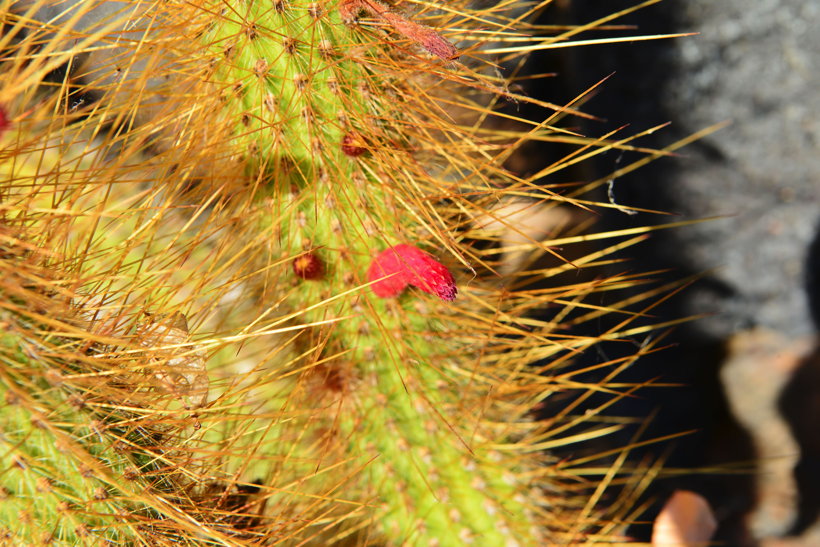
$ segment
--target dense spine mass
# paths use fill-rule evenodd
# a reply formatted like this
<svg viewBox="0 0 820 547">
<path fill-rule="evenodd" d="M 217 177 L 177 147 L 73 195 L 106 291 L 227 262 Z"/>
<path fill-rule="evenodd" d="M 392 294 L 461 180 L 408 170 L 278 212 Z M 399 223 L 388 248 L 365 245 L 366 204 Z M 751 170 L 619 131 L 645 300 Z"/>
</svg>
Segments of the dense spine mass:
<svg viewBox="0 0 820 547">
<path fill-rule="evenodd" d="M 566 367 L 573 357 L 601 340 L 641 335 L 648 327 L 631 329 L 632 307 L 661 290 L 603 305 L 597 297 L 645 282 L 629 273 L 585 278 L 583 270 L 615 263 L 607 256 L 638 241 L 641 233 L 586 235 L 579 212 L 596 206 L 569 182 L 542 188 L 535 180 L 610 149 L 634 150 L 628 140 L 588 139 L 553 125 L 579 111 L 532 100 L 551 117 L 535 124 L 497 110 L 499 100 L 522 101 L 480 49 L 495 49 L 511 67 L 525 35 L 510 30 L 526 19 L 527 3 L 441 2 L 436 12 L 426 3 L 367 0 L 199 0 L 192 2 L 48 2 L 14 1 L 3 38 L 0 126 L 0 252 L 3 336 L 0 351 L 2 532 L 35 544 L 45 538 L 71 545 L 104 539 L 123 544 L 253 545 L 258 544 L 516 545 L 575 544 L 616 534 L 597 506 L 618 468 L 606 469 L 591 498 L 584 478 L 601 472 L 594 455 L 560 463 L 544 450 L 616 432 L 622 426 L 596 418 L 608 402 L 579 417 L 570 403 L 548 421 L 536 420 L 532 409 L 553 394 L 579 390 L 623 397 L 635 386 L 580 383 Z M 577 146 L 574 152 L 531 178 L 520 178 L 501 165 L 529 137 Z M 627 317 L 607 332 L 584 338 L 568 330 L 613 311 Z M 632 238 L 563 260 L 576 243 L 624 235 Z M 515 219 L 521 208 L 546 213 L 545 227 L 533 231 Z M 550 286 L 549 277 L 581 271 L 567 286 Z M 607 515 L 626 519 L 626 502 Z M 540 319 L 528 316 L 547 305 L 553 311 Z M 629 358 L 597 366 L 627 367 Z"/>
<path fill-rule="evenodd" d="M 19 373 L 37 373 L 31 370 L 22 371 L 8 368 L 4 370 L 0 391 L 3 403 L 0 412 L 2 463 L 0 518 L 3 524 L 0 535 L 7 542 L 29 540 L 31 544 L 69 541 L 92 536 L 118 541 L 134 533 L 116 526 L 119 510 L 137 511 L 141 504 L 119 504 L 126 494 L 112 487 L 112 476 L 123 476 L 127 472 L 136 475 L 137 471 L 125 455 L 106 450 L 106 440 L 93 430 L 93 419 L 78 412 L 67 399 L 54 399 L 52 386 L 37 386 L 43 397 L 32 399 Z M 20 346 L 20 341 L 9 335 L 4 335 L 0 345 L 3 362 L 19 364 L 28 362 Z M 42 525 L 47 522 L 52 524 L 48 527 Z"/>
</svg>

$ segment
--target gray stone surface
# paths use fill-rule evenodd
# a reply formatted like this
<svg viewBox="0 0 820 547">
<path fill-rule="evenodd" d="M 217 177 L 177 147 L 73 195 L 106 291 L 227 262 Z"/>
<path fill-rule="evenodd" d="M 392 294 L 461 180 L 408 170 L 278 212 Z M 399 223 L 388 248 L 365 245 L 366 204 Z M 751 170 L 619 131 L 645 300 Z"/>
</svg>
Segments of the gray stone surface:
<svg viewBox="0 0 820 547">
<path fill-rule="evenodd" d="M 635 271 L 669 268 L 671 279 L 702 272 L 705 277 L 678 298 L 653 311 L 665 319 L 695 314 L 711 314 L 672 335 L 677 347 L 629 372 L 631 380 L 679 381 L 684 387 L 646 392 L 628 411 L 641 416 L 659 410 L 653 435 L 696 429 L 696 434 L 678 441 L 670 459 L 674 465 L 694 468 L 751 462 L 754 474 L 732 477 L 698 473 L 660 483 L 652 493 L 662 497 L 674 488 L 692 488 L 706 495 L 721 523 L 716 539 L 728 545 L 777 544 L 772 538 L 788 532 L 793 522 L 801 523 L 800 535 L 782 544 L 816 546 L 817 526 L 808 529 L 820 510 L 820 417 L 820 361 L 806 356 L 817 353 L 817 326 L 811 319 L 820 317 L 818 282 L 807 288 L 807 263 L 812 262 L 820 273 L 820 243 L 810 246 L 820 230 L 820 0 L 666 0 L 617 22 L 636 25 L 634 31 L 611 31 L 611 35 L 696 32 L 700 35 L 672 40 L 615 45 L 572 51 L 563 74 L 572 76 L 574 87 L 565 90 L 567 99 L 608 74 L 616 73 L 584 108 L 608 121 L 584 126 L 590 136 L 630 123 L 629 134 L 669 121 L 674 125 L 638 142 L 643 145 L 659 147 L 727 119 L 731 125 L 680 151 L 680 157 L 662 160 L 614 182 L 618 203 L 676 213 L 671 218 L 640 214 L 633 217 L 614 212 L 604 216 L 612 228 L 720 216 L 724 218 L 654 235 L 647 245 L 626 255 Z M 571 0 L 571 22 L 579 24 L 637 4 L 626 0 Z M 595 176 L 606 174 L 620 165 L 615 154 L 600 159 Z M 803 451 L 801 475 L 789 482 L 798 449 Z M 774 468 L 783 480 L 771 480 Z M 779 464 L 763 458 L 780 457 Z"/>
<path fill-rule="evenodd" d="M 755 324 L 798 337 L 815 331 L 809 319 L 803 280 L 806 249 L 820 225 L 820 32 L 820 2 L 816 0 L 667 0 L 623 20 L 637 26 L 636 34 L 695 32 L 699 35 L 662 42 L 646 42 L 589 49 L 575 54 L 578 73 L 576 90 L 613 71 L 615 75 L 586 109 L 609 119 L 609 128 L 628 122 L 636 130 L 671 120 L 673 127 L 641 142 L 657 146 L 726 120 L 732 125 L 681 151 L 678 161 L 665 161 L 617 182 L 616 193 L 622 203 L 655 207 L 679 214 L 677 220 L 727 215 L 723 219 L 676 231 L 670 238 L 670 248 L 656 251 L 679 255 L 669 259 L 685 263 L 691 271 L 715 270 L 711 278 L 724 289 L 720 295 L 707 286 L 695 289 L 685 308 L 691 313 L 715 313 L 701 326 L 721 338 Z M 625 1 L 574 0 L 576 21 L 588 21 L 613 9 L 632 5 Z M 613 167 L 614 157 L 602 161 L 601 170 Z M 637 222 L 653 221 L 639 216 Z M 590 133 L 601 131 L 592 125 Z"/>
<path fill-rule="evenodd" d="M 660 101 L 665 110 L 675 114 L 680 128 L 695 130 L 723 120 L 731 120 L 733 125 L 707 138 L 705 143 L 720 155 L 720 161 L 683 162 L 679 171 L 673 174 L 670 192 L 687 216 L 734 215 L 725 220 L 703 224 L 694 229 L 681 231 L 680 238 L 695 264 L 720 268 L 714 275 L 736 291 L 736 296 L 720 303 L 715 327 L 729 334 L 749 322 L 797 337 L 814 331 L 809 319 L 802 277 L 806 251 L 820 220 L 820 19 L 820 3 L 816 0 L 716 1 L 694 0 L 677 4 L 682 27 L 701 33 L 697 37 L 677 40 L 671 53 L 671 76 L 664 86 Z M 708 310 L 708 303 L 693 300 L 693 311 Z"/>
</svg>

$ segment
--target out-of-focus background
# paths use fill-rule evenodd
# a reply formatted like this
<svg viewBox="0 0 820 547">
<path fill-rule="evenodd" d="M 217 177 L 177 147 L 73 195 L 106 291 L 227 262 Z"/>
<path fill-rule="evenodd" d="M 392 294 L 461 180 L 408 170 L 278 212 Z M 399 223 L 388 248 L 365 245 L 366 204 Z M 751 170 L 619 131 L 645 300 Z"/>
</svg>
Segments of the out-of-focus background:
<svg viewBox="0 0 820 547">
<path fill-rule="evenodd" d="M 620 410 L 638 417 L 656 413 L 646 437 L 696 430 L 670 446 L 653 447 L 671 466 L 692 472 L 660 480 L 650 494 L 660 500 L 679 487 L 699 492 L 707 498 L 720 524 L 715 540 L 728 545 L 820 545 L 820 352 L 817 334 L 820 323 L 820 36 L 820 2 L 814 0 L 666 0 L 615 22 L 637 26 L 638 35 L 697 32 L 697 36 L 670 40 L 587 47 L 541 54 L 533 58 L 533 71 L 556 71 L 559 76 L 535 91 L 554 101 L 568 100 L 610 73 L 615 73 L 583 110 L 607 120 L 584 124 L 585 133 L 599 135 L 629 122 L 631 134 L 670 120 L 672 126 L 637 142 L 658 148 L 718 122 L 731 121 L 731 125 L 681 150 L 678 157 L 661 160 L 613 182 L 614 197 L 619 204 L 672 212 L 673 216 L 627 215 L 614 209 L 601 219 L 612 228 L 712 217 L 722 217 L 683 228 L 657 232 L 645 245 L 626 253 L 635 272 L 669 269 L 668 280 L 702 273 L 702 279 L 652 313 L 661 319 L 704 314 L 703 318 L 677 329 L 668 340 L 677 346 L 640 363 L 627 374 L 630 381 L 678 382 L 682 387 L 648 389 Z M 574 0 L 557 3 L 542 16 L 542 23 L 585 23 L 639 2 L 622 0 Z M 584 177 L 602 176 L 631 159 L 615 152 L 601 158 Z M 578 39 L 623 36 L 626 31 L 613 29 Z M 719 467 L 721 472 L 699 472 Z"/>
</svg>

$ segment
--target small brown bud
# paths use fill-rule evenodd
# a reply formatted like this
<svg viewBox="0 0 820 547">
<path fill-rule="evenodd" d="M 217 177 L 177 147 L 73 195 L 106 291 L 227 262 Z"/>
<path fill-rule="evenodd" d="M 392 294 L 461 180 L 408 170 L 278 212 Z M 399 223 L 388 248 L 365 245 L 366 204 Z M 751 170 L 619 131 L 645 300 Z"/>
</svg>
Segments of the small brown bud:
<svg viewBox="0 0 820 547">
<path fill-rule="evenodd" d="M 343 138 L 341 147 L 344 154 L 350 157 L 359 157 L 367 151 L 364 140 L 362 138 L 358 133 L 352 132 L 348 132 Z"/>
<path fill-rule="evenodd" d="M 293 268 L 294 272 L 299 278 L 307 280 L 317 280 L 323 277 L 324 271 L 324 266 L 320 258 L 312 252 L 308 252 L 296 257 L 293 261 Z"/>
</svg>

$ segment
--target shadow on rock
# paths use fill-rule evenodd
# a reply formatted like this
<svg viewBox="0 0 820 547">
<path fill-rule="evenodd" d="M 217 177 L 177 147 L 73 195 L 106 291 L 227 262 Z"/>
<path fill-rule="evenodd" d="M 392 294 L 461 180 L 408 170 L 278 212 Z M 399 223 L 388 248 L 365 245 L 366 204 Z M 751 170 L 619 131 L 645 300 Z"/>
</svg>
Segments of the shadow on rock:
<svg viewBox="0 0 820 547">
<path fill-rule="evenodd" d="M 714 541 L 735 546 L 754 545 L 745 521 L 755 504 L 754 468 L 746 467 L 747 473 L 712 471 L 755 460 L 756 453 L 750 436 L 732 415 L 719 378 L 728 347 L 725 332 L 707 331 L 696 322 L 673 330 L 661 344 L 675 347 L 647 356 L 618 376 L 618 382 L 665 383 L 665 387 L 647 388 L 607 409 L 607 414 L 633 417 L 639 421 L 655 415 L 640 439 L 654 439 L 689 431 L 689 434 L 672 441 L 653 444 L 631 451 L 636 462 L 643 457 L 666 460 L 665 468 L 679 471 L 655 481 L 645 496 L 656 503 L 628 531 L 633 538 L 647 541 L 651 531 L 650 525 L 666 498 L 676 489 L 689 489 L 706 497 L 720 521 Z M 672 120 L 672 128 L 642 140 L 639 145 L 661 147 L 686 135 L 685 113 L 669 111 L 661 104 L 661 94 L 676 51 L 668 40 L 591 48 L 576 48 L 568 53 L 576 94 L 617 69 L 617 73 L 583 109 L 610 121 L 585 125 L 588 134 L 600 134 L 629 122 L 631 134 Z M 618 178 L 613 195 L 620 202 L 645 209 L 675 212 L 688 209 L 677 193 L 669 191 L 669 184 L 693 162 L 716 163 L 727 162 L 719 151 L 698 143 L 688 148 L 686 159 L 669 158 L 651 163 L 636 173 Z M 632 247 L 622 254 L 628 265 L 619 264 L 614 272 L 668 271 L 657 276 L 661 284 L 697 275 L 720 263 L 709 264 L 694 257 L 696 251 L 678 238 L 676 230 L 657 230 L 641 247 Z M 692 292 L 715 302 L 717 310 L 737 296 L 733 288 L 706 273 L 690 290 L 685 290 L 652 309 L 648 325 L 690 316 Z M 618 20 L 618 24 L 636 25 L 642 35 L 684 32 L 678 19 L 679 1 L 666 1 Z M 642 214 L 631 216 L 612 208 L 600 218 L 603 229 L 621 229 L 677 221 L 680 217 Z M 647 340 L 645 335 L 625 344 L 604 344 L 579 360 L 579 367 L 594 365 L 629 354 Z M 572 23 L 581 25 L 613 11 L 613 3 L 578 0 L 572 3 Z M 593 178 L 601 177 L 640 158 L 637 154 L 612 152 L 599 158 Z M 635 429 L 609 442 L 628 444 Z M 591 397 L 584 406 L 591 409 L 602 401 Z M 596 327 L 599 333 L 609 328 L 604 317 Z M 737 318 L 719 319 L 737 326 Z M 599 380 L 591 372 L 583 381 Z M 593 36 L 601 39 L 606 33 L 602 31 Z M 599 199 L 608 200 L 605 189 Z"/>
<path fill-rule="evenodd" d="M 802 360 L 796 371 L 784 389 L 779 399 L 779 409 L 800 449 L 800 457 L 793 471 L 798 493 L 798 503 L 796 519 L 789 533 L 793 535 L 800 535 L 813 525 L 820 516 L 820 431 L 817 426 L 820 422 L 820 342 L 810 354 Z M 816 327 L 820 330 L 820 226 L 811 245 L 806 262 L 806 288 L 809 300 L 809 308 Z"/>
</svg>

